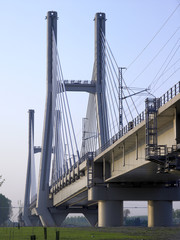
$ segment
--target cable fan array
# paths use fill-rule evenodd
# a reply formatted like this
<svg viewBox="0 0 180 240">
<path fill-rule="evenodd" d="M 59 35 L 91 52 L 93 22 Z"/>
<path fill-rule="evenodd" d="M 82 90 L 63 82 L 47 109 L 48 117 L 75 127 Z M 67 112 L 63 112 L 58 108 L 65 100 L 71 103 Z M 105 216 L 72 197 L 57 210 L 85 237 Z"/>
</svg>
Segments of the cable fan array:
<svg viewBox="0 0 180 240">
<path fill-rule="evenodd" d="M 136 88 L 132 87 L 131 84 L 137 81 L 152 64 L 156 60 L 171 41 L 175 37 L 179 30 L 179 27 L 157 52 L 154 57 L 150 60 L 136 77 L 131 81 L 130 85 L 131 87 L 127 87 L 126 82 L 124 81 L 122 72 L 123 68 L 119 67 L 104 34 L 102 30 L 100 35 L 101 53 L 101 89 L 102 117 L 105 121 L 100 133 L 98 118 L 99 111 L 97 105 L 97 94 L 89 94 L 89 97 L 86 116 L 83 120 L 82 127 L 82 143 L 80 157 L 79 154 L 68 101 L 63 78 L 62 70 L 57 50 L 55 38 L 53 37 L 53 93 L 52 101 L 53 111 L 53 139 L 52 162 L 52 182 L 57 180 L 75 166 L 77 161 L 81 162 L 84 156 L 89 152 L 96 152 L 96 156 L 98 154 L 146 118 L 144 112 L 139 112 L 144 109 L 144 101 L 148 94 L 154 97 L 153 93 L 157 91 L 162 85 L 165 82 L 173 76 L 180 68 L 176 68 L 172 74 L 162 83 L 159 81 L 165 73 L 174 68 L 179 61 L 179 57 L 173 64 L 172 62 L 179 49 L 179 40 L 175 44 L 164 61 L 161 67 L 152 80 L 148 88 Z M 128 67 L 130 68 L 142 55 L 160 33 L 174 13 L 178 9 L 175 9 L 158 31 L 135 59 Z M 96 77 L 97 71 L 95 61 L 92 77 L 92 82 L 97 80 Z M 102 145 L 100 141 L 101 137 L 100 134 L 107 136 L 105 144 Z M 143 107 L 139 108 L 141 104 Z"/>
<path fill-rule="evenodd" d="M 97 125 L 98 110 L 96 105 L 97 103 L 95 99 L 97 97 L 93 94 L 89 94 L 89 100 L 87 110 L 86 117 L 83 121 L 83 139 L 81 153 L 82 155 L 88 152 L 92 152 L 96 151 L 96 155 L 97 154 L 108 146 L 114 141 L 122 136 L 139 123 L 144 119 L 144 112 L 140 114 L 139 113 L 135 104 L 132 97 L 138 91 L 142 94 L 144 91 L 144 89 L 128 88 L 123 78 L 121 83 L 119 78 L 123 76 L 120 73 L 120 69 L 118 66 L 103 32 L 101 30 L 101 38 L 102 60 L 101 65 L 102 67 L 101 72 L 102 78 L 105 78 L 101 80 L 102 87 L 102 91 L 101 95 L 102 101 L 102 117 L 107 119 L 107 129 L 104 125 L 103 131 L 104 131 L 103 135 L 107 134 L 108 136 L 107 142 L 100 149 L 99 138 L 100 132 Z M 92 78 L 93 82 L 95 78 L 95 70 L 94 68 Z M 120 119 L 120 113 L 121 115 L 121 122 Z"/>
<path fill-rule="evenodd" d="M 52 120 L 53 124 L 52 157 L 52 164 L 51 185 L 67 173 L 73 168 L 71 167 L 76 167 L 76 163 L 79 159 L 79 153 L 76 140 L 71 114 L 64 82 L 62 70 L 57 48 L 54 32 L 53 33 L 53 48 L 52 52 L 53 58 L 52 69 Z"/>
<path fill-rule="evenodd" d="M 167 27 L 171 19 L 172 20 L 180 6 L 180 3 L 176 7 L 163 23 L 155 34 L 152 38 L 132 62 L 128 66 L 128 71 L 126 72 L 126 76 L 130 81 L 129 86 L 138 82 L 142 81 L 143 83 L 147 82 L 148 88 L 148 93 L 153 97 L 161 95 L 164 92 L 163 87 L 166 83 L 169 87 L 176 83 L 179 79 L 176 80 L 177 74 L 180 69 L 179 64 L 180 57 L 178 56 L 179 52 L 179 36 L 178 36 L 180 28 L 176 23 L 171 27 L 171 31 L 168 30 L 165 37 L 163 34 L 163 31 L 167 31 Z M 139 97 L 134 100 L 138 109 L 144 107 L 144 102 L 145 98 Z M 135 69 L 140 69 L 139 74 L 135 73 L 136 77 L 134 79 L 134 74 L 129 70 L 133 65 Z M 148 48 L 151 53 L 148 57 L 145 53 Z M 131 76 L 133 77 L 131 80 Z"/>
<path fill-rule="evenodd" d="M 139 113 L 134 102 L 132 98 L 133 93 L 134 95 L 133 88 L 129 89 L 126 84 L 123 78 L 122 79 L 122 84 L 120 81 L 120 68 L 119 68 L 113 55 L 110 47 L 102 31 L 101 33 L 102 49 L 103 49 L 105 57 L 103 66 L 105 67 L 105 75 L 106 93 L 108 117 L 109 129 L 110 137 L 114 136 L 115 134 L 119 132 L 119 130 L 122 129 L 121 135 L 123 135 L 123 131 L 124 125 L 126 125 L 133 120 L 135 116 L 132 115 L 133 108 L 135 111 L 135 115 L 139 115 Z M 122 112 L 122 123 L 120 123 L 119 119 L 120 109 L 120 101 L 123 101 Z M 120 124 L 121 124 L 121 128 L 120 129 Z"/>
</svg>

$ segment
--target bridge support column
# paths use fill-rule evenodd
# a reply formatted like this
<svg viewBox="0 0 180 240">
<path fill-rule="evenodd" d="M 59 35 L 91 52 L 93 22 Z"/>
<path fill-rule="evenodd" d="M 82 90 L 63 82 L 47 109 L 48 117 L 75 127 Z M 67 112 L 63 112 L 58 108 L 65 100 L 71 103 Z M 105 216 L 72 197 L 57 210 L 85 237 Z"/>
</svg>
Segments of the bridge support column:
<svg viewBox="0 0 180 240">
<path fill-rule="evenodd" d="M 68 214 L 68 212 L 66 211 L 60 211 L 59 213 L 53 214 L 52 215 L 55 222 L 56 226 L 60 227 L 61 226 L 63 222 L 66 218 Z"/>
<path fill-rule="evenodd" d="M 98 212 L 96 211 L 92 212 L 92 210 L 88 210 L 90 211 L 87 211 L 87 213 L 84 213 L 84 215 L 88 221 L 91 225 L 91 226 L 95 227 L 98 222 Z"/>
<path fill-rule="evenodd" d="M 122 226 L 123 224 L 123 201 L 98 201 L 98 227 L 113 227 Z"/>
<path fill-rule="evenodd" d="M 172 224 L 172 201 L 148 201 L 148 227 L 165 226 L 171 226 Z"/>
</svg>

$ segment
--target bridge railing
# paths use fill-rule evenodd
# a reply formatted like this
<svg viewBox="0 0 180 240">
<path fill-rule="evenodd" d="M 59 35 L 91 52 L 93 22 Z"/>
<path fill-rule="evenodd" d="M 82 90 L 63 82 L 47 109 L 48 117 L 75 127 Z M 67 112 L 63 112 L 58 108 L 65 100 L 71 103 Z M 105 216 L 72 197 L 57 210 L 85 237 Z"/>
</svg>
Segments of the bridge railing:
<svg viewBox="0 0 180 240">
<path fill-rule="evenodd" d="M 95 82 L 93 79 L 92 81 L 86 80 L 64 80 L 64 84 L 87 84 L 92 85 L 90 84 L 95 84 Z"/>
<path fill-rule="evenodd" d="M 160 98 L 160 102 L 159 100 L 160 104 L 160 108 L 162 106 L 174 97 L 179 93 L 180 93 L 180 82 L 179 82 L 176 84 L 171 88 L 161 97 Z"/>
<path fill-rule="evenodd" d="M 144 111 L 141 113 L 135 118 L 131 121 L 121 130 L 110 139 L 109 140 L 107 143 L 100 148 L 97 151 L 96 149 L 95 156 L 96 156 L 102 152 L 110 146 L 119 139 L 126 134 L 132 129 L 138 125 L 143 121 L 145 120 L 145 111 Z"/>
<path fill-rule="evenodd" d="M 86 154 L 82 156 L 79 160 L 79 163 L 81 163 L 85 161 L 86 160 L 92 160 L 94 157 L 94 152 L 87 152 Z"/>
<path fill-rule="evenodd" d="M 78 163 L 80 164 L 85 161 L 86 161 L 86 166 L 88 169 L 88 187 L 90 184 L 90 180 L 92 183 L 92 177 L 89 176 L 94 173 L 90 172 L 90 167 L 94 166 L 93 165 L 92 163 L 94 158 L 94 152 L 88 152 L 78 160 L 80 161 L 78 162 L 76 162 L 71 168 L 67 174 L 67 172 L 63 172 L 65 173 L 61 175 L 60 174 L 58 179 L 52 183 L 51 184 L 49 187 L 49 192 L 51 193 L 56 192 L 57 188 L 58 188 L 58 192 L 59 190 L 58 183 L 60 183 L 60 181 L 67 177 L 68 174 L 72 174 L 70 173 L 78 167 Z M 62 188 L 64 187 L 62 186 L 61 186 Z M 36 197 L 37 199 L 37 196 Z"/>
<path fill-rule="evenodd" d="M 121 130 L 110 139 L 109 140 L 109 141 L 100 148 L 95 151 L 95 156 L 99 155 L 102 152 L 110 146 L 119 139 L 126 134 L 132 129 L 138 125 L 143 121 L 145 120 L 145 111 L 144 111 L 141 113 L 135 118 L 131 121 L 125 126 L 124 126 L 122 130 Z M 180 81 L 171 88 L 162 96 L 159 99 L 159 107 L 163 106 L 166 103 L 178 94 L 180 93 Z"/>
</svg>

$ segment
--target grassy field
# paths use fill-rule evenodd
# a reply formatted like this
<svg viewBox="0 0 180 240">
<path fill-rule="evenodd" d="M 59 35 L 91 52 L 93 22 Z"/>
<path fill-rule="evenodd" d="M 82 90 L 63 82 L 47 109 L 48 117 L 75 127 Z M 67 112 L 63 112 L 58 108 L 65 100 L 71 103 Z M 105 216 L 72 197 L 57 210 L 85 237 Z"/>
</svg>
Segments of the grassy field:
<svg viewBox="0 0 180 240">
<path fill-rule="evenodd" d="M 23 227 L 19 229 L 14 227 L 15 228 L 0 228 L 0 240 L 32 240 L 34 235 L 36 240 L 45 240 L 43 239 L 52 240 L 57 240 L 56 233 L 59 230 L 59 239 L 73 240 L 76 239 L 80 240 L 99 239 L 101 240 L 104 239 L 114 240 L 119 239 L 123 239 L 128 240 L 126 239 L 148 240 L 146 239 L 153 240 L 180 240 L 180 227 L 162 228 L 164 227 L 158 228 L 153 228 L 131 227 L 107 228 L 47 228 L 47 239 L 44 235 L 44 229 L 41 227 Z"/>
</svg>

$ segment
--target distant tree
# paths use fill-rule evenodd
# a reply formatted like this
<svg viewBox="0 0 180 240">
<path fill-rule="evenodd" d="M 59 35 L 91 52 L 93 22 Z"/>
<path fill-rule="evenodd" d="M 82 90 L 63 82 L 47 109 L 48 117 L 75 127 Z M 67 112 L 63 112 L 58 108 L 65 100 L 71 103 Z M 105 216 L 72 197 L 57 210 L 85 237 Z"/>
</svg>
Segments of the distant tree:
<svg viewBox="0 0 180 240">
<path fill-rule="evenodd" d="M 0 225 L 2 225 L 11 217 L 12 211 L 11 201 L 7 198 L 4 195 L 0 194 Z"/>
<path fill-rule="evenodd" d="M 127 217 L 126 221 L 124 223 L 125 226 L 142 226 L 147 227 L 147 217 L 145 216 L 138 216 L 136 217 Z"/>
<path fill-rule="evenodd" d="M 63 226 L 71 226 L 69 225 L 74 226 L 90 226 L 89 222 L 87 220 L 84 216 L 77 216 L 73 217 L 67 217 L 64 221 L 62 225 Z"/>
<path fill-rule="evenodd" d="M 130 214 L 130 210 L 128 209 L 125 209 L 123 212 L 124 220 L 125 222 L 127 218 Z"/>
</svg>

